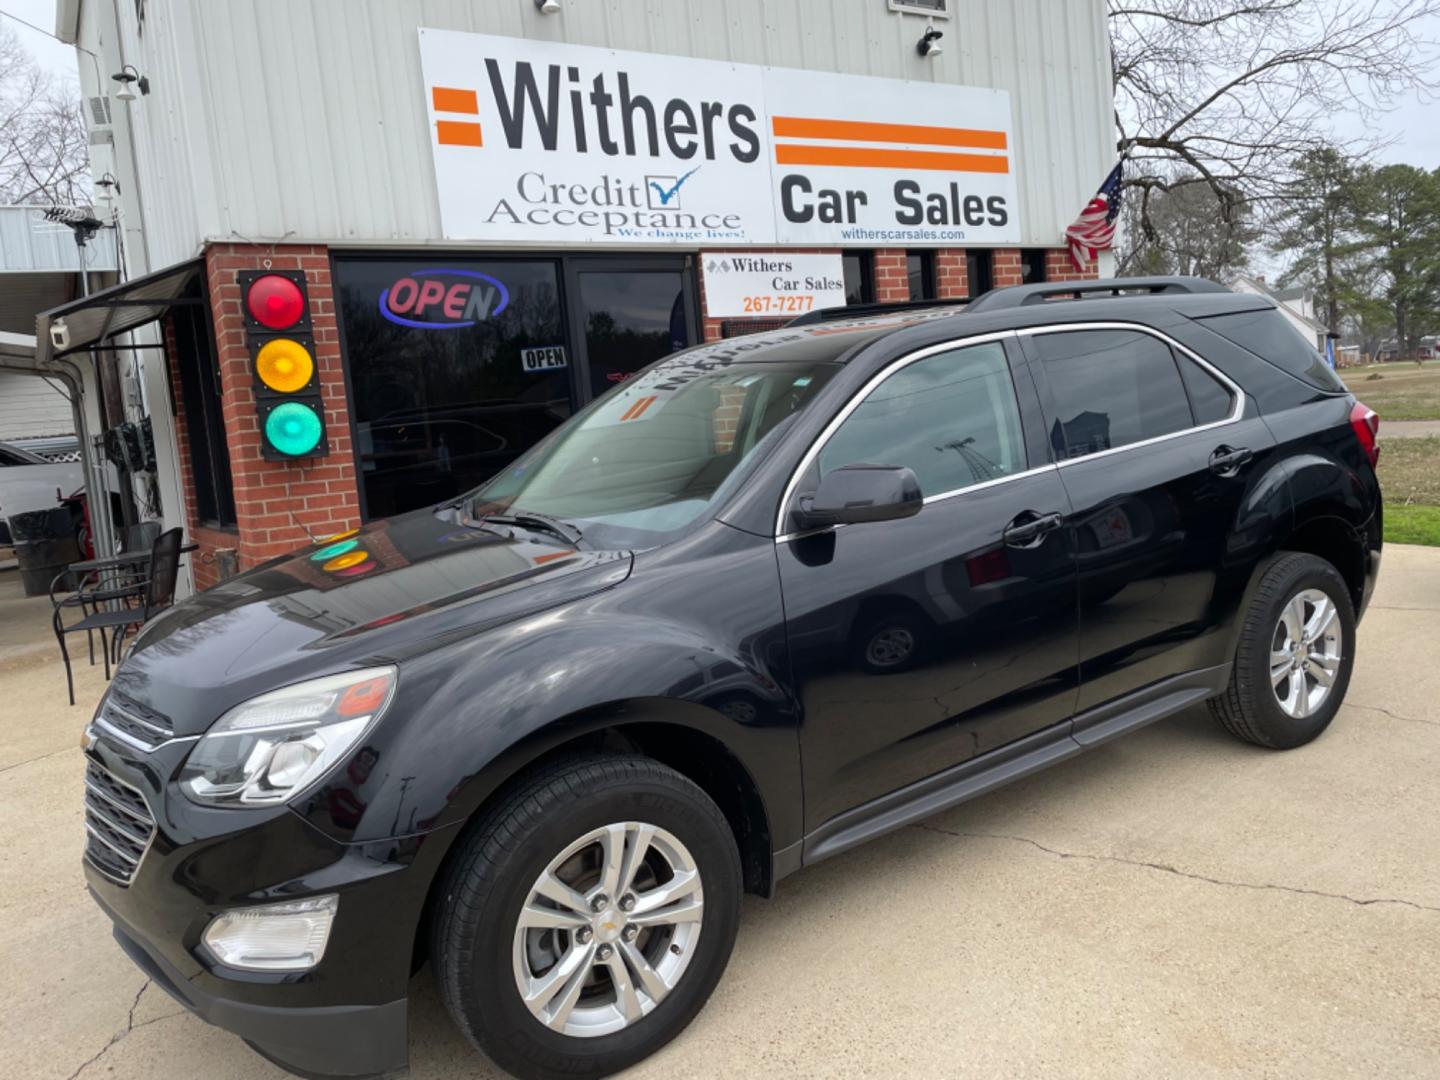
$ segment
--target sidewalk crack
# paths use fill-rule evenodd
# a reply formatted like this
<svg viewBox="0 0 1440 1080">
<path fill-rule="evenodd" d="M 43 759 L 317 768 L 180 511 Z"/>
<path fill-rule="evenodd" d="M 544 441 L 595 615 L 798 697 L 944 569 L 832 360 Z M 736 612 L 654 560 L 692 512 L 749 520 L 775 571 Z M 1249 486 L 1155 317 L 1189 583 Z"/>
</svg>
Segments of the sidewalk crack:
<svg viewBox="0 0 1440 1080">
<path fill-rule="evenodd" d="M 1426 724 L 1434 726 L 1440 726 L 1440 722 L 1425 718 L 1404 716 L 1383 707 L 1349 702 L 1345 702 L 1346 707 L 1379 712 L 1398 720 Z"/>
<path fill-rule="evenodd" d="M 1356 906 L 1389 905 L 1401 906 L 1423 911 L 1440 912 L 1439 907 L 1399 898 L 1357 898 L 1344 894 L 1277 884 L 1244 882 L 1217 878 L 1183 870 L 1167 864 L 1107 855 L 1064 851 L 1050 847 L 1025 837 L 997 833 L 963 832 L 944 829 L 933 825 L 921 823 L 912 827 L 957 838 L 983 838 L 1025 844 L 1062 859 L 1076 859 L 1100 862 L 1110 862 L 1157 871 L 1188 879 L 1223 887 L 1265 891 L 1272 891 L 1344 901 Z"/>
<path fill-rule="evenodd" d="M 69 752 L 76 748 L 73 746 L 67 746 L 60 749 L 7 765 L 0 768 L 0 773 L 4 773 L 23 766 L 52 757 Z"/>
<path fill-rule="evenodd" d="M 135 1012 L 144 993 L 152 981 L 147 977 L 137 992 L 129 1009 L 125 1028 L 114 1033 L 103 1047 L 71 1073 L 67 1080 L 75 1080 L 82 1073 L 137 1028 L 135 1021 Z M 143 1027 L 163 1017 L 156 1017 L 137 1026 Z"/>
</svg>

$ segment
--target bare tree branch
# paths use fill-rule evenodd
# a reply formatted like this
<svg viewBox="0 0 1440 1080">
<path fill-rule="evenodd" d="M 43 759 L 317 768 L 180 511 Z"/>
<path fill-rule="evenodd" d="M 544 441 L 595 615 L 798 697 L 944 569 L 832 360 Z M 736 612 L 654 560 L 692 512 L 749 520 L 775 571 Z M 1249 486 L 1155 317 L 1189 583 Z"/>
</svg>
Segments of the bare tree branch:
<svg viewBox="0 0 1440 1080">
<path fill-rule="evenodd" d="M 10 28 L 0 24 L 0 203 L 20 204 L 37 203 L 76 205 L 89 202 L 88 140 L 78 92 L 72 83 L 58 83 L 39 67 Z"/>
</svg>

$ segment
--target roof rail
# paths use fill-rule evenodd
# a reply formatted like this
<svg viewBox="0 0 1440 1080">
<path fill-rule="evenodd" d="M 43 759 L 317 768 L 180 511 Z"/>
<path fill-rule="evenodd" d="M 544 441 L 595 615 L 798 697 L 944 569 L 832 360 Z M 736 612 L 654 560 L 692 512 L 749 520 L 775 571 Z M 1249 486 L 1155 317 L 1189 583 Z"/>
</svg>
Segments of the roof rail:
<svg viewBox="0 0 1440 1080">
<path fill-rule="evenodd" d="M 787 326 L 805 325 L 842 319 L 868 317 L 879 315 L 893 314 L 910 310 L 956 305 L 964 305 L 970 302 L 968 296 L 884 303 L 876 302 L 814 309 L 788 321 Z"/>
<path fill-rule="evenodd" d="M 984 294 L 971 303 L 967 310 L 971 312 L 992 311 L 1049 302 L 1058 297 L 1081 299 L 1093 298 L 1091 293 L 1113 298 L 1140 293 L 1148 295 L 1214 293 L 1227 293 L 1230 289 L 1207 279 L 1188 276 L 1152 276 L 1146 277 L 1104 279 L 1062 283 L 1058 282 L 1000 288 Z"/>
</svg>

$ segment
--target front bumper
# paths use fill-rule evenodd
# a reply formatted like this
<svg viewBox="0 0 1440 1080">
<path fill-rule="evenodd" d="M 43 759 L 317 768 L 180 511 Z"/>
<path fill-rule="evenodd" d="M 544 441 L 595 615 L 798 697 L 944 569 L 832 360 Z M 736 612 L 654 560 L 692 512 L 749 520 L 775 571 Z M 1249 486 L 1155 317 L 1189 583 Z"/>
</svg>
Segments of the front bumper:
<svg viewBox="0 0 1440 1080">
<path fill-rule="evenodd" d="M 91 762 L 143 796 L 154 820 L 154 835 L 128 882 L 118 880 L 87 857 L 83 865 L 91 893 L 114 923 L 114 936 L 125 952 L 159 985 L 202 1019 L 240 1035 L 265 1057 L 299 1075 L 323 1077 L 394 1076 L 408 1065 L 407 994 L 418 926 L 428 889 L 455 829 L 359 844 L 336 841 L 284 806 L 246 812 L 200 807 L 187 800 L 173 784 L 190 744 L 180 739 L 145 755 L 102 738 L 86 751 Z M 333 893 L 340 899 L 323 961 L 305 972 L 255 972 L 227 968 L 208 952 L 200 936 L 221 910 Z"/>
<path fill-rule="evenodd" d="M 379 1005 L 297 1007 L 271 1006 L 228 999 L 200 988 L 158 954 L 130 935 L 123 919 L 96 895 L 97 901 L 114 922 L 113 935 L 120 947 L 154 983 L 203 1020 L 240 1036 L 263 1057 L 292 1072 L 305 1077 L 386 1077 L 404 1075 L 408 1065 L 408 1027 L 406 998 Z"/>
</svg>

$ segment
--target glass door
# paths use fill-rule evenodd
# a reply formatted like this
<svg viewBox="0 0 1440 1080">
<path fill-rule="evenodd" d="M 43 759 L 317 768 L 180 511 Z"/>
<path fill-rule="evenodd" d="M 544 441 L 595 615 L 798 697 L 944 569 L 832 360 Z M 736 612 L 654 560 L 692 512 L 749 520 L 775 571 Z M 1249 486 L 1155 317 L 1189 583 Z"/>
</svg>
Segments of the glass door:
<svg viewBox="0 0 1440 1080">
<path fill-rule="evenodd" d="M 688 256 L 639 257 L 601 259 L 579 258 L 568 260 L 571 338 L 583 355 L 581 367 L 589 398 L 600 395 L 655 360 L 699 341 L 693 280 L 693 260 Z"/>
</svg>

